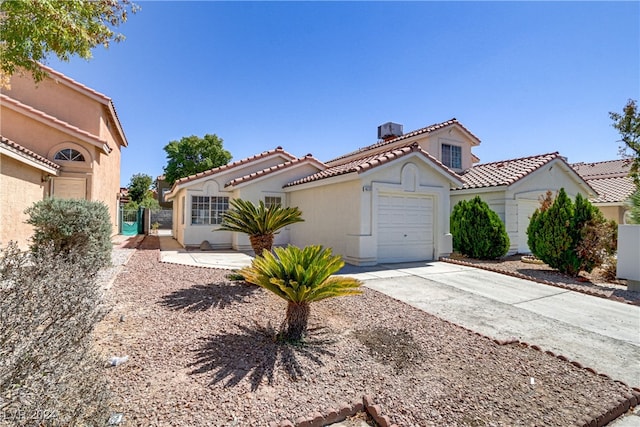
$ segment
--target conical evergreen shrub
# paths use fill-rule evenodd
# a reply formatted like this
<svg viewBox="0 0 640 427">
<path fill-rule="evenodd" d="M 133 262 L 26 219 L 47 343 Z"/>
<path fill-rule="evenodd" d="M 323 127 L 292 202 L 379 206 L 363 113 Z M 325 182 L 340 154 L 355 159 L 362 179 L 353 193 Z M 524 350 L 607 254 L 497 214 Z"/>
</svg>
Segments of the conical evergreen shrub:
<svg viewBox="0 0 640 427">
<path fill-rule="evenodd" d="M 494 259 L 505 255 L 509 249 L 510 241 L 503 222 L 493 210 L 477 195 L 474 199 L 468 201 L 464 200 L 455 205 L 451 217 L 451 230 L 454 250 L 473 258 L 484 259 Z"/>
</svg>

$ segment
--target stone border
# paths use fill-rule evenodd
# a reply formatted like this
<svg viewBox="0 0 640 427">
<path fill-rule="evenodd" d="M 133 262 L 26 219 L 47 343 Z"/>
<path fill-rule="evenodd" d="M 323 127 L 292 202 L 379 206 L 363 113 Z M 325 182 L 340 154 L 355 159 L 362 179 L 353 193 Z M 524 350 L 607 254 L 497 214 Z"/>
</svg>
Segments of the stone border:
<svg viewBox="0 0 640 427">
<path fill-rule="evenodd" d="M 640 306 L 640 301 L 635 302 L 627 300 L 621 297 L 609 296 L 606 292 L 595 289 L 587 289 L 583 286 L 570 284 L 562 282 L 557 282 L 540 279 L 517 272 L 507 271 L 501 269 L 459 260 L 446 257 L 440 257 L 439 261 L 480 269 L 514 277 L 535 282 L 581 293 L 606 299 L 631 305 Z"/>
<path fill-rule="evenodd" d="M 270 423 L 268 427 L 321 427 L 341 422 L 355 415 L 359 412 L 365 412 L 371 416 L 380 427 L 399 427 L 395 424 L 392 424 L 389 417 L 382 414 L 381 405 L 374 403 L 371 397 L 364 395 L 361 402 L 347 403 L 342 403 L 339 409 L 331 408 L 327 410 L 325 415 L 318 413 L 314 413 L 310 416 L 297 418 L 295 422 L 288 420 L 279 423 L 275 422 Z"/>
</svg>

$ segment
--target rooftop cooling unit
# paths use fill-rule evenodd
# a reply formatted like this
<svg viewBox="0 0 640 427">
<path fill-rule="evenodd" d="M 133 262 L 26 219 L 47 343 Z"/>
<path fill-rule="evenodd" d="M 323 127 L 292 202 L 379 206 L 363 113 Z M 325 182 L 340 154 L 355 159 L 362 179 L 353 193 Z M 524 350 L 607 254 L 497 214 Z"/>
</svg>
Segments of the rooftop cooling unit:
<svg viewBox="0 0 640 427">
<path fill-rule="evenodd" d="M 403 126 L 400 124 L 389 122 L 378 126 L 378 139 L 385 139 L 398 137 L 403 134 Z"/>
</svg>

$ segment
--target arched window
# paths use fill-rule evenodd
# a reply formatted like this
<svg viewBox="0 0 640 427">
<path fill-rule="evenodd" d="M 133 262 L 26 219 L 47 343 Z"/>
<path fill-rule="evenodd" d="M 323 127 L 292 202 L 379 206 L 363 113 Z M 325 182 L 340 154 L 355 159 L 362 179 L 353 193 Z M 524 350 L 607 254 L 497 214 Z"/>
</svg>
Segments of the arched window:
<svg viewBox="0 0 640 427">
<path fill-rule="evenodd" d="M 68 148 L 67 149 L 63 149 L 57 152 L 54 158 L 55 160 L 70 161 L 84 162 L 85 160 L 84 156 L 78 151 L 74 149 Z"/>
</svg>

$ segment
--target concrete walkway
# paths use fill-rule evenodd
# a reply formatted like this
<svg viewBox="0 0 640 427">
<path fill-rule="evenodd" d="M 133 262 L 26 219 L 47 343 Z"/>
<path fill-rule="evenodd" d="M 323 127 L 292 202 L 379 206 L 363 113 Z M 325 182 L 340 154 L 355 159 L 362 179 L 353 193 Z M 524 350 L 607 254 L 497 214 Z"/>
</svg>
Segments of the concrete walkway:
<svg viewBox="0 0 640 427">
<path fill-rule="evenodd" d="M 492 338 L 501 339 L 514 338 L 567 357 L 633 387 L 640 387 L 640 307 L 629 305 L 483 270 L 441 262 L 380 265 L 373 267 L 346 266 L 338 273 L 362 279 L 366 286 L 432 314 Z M 161 261 L 216 268 L 236 269 L 250 264 L 252 257 L 247 254 L 231 251 L 185 251 L 169 236 L 161 236 Z M 612 425 L 617 427 L 640 426 L 640 409 L 635 414 L 618 419 Z"/>
</svg>

